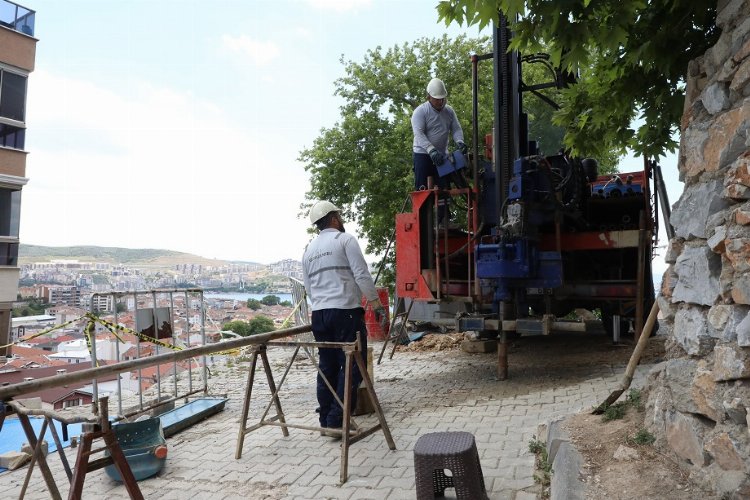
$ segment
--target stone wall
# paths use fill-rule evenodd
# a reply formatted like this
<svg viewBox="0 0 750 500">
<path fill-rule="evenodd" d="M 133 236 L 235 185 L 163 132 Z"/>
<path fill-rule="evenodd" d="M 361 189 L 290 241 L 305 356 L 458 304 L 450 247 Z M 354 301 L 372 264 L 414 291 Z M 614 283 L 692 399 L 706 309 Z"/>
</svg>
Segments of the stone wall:
<svg viewBox="0 0 750 500">
<path fill-rule="evenodd" d="M 670 451 L 683 465 L 693 479 L 711 487 L 719 495 L 729 498 L 750 498 L 750 248 L 750 0 L 719 0 L 716 22 L 722 33 L 716 45 L 689 65 L 685 106 L 681 127 L 679 171 L 686 188 L 673 210 L 672 221 L 676 235 L 670 243 L 666 258 L 669 267 L 664 276 L 659 304 L 664 318 L 662 324 L 669 333 L 667 361 L 651 374 L 647 412 L 647 427 L 657 438 L 657 445 Z"/>
</svg>

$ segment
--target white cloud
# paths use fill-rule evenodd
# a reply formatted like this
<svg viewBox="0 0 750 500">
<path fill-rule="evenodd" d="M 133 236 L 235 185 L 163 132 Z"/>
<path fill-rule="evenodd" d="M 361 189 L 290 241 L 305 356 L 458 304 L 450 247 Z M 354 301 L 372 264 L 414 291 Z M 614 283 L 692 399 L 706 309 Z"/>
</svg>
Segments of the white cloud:
<svg viewBox="0 0 750 500">
<path fill-rule="evenodd" d="M 220 109 L 190 93 L 133 81 L 126 95 L 103 89 L 90 82 L 62 77 L 40 70 L 30 79 L 28 121 L 30 128 L 27 145 L 31 152 L 26 170 L 30 180 L 23 193 L 21 239 L 23 243 L 62 246 L 86 244 L 135 248 L 159 248 L 188 252 L 211 258 L 272 262 L 284 258 L 299 258 L 308 239 L 306 220 L 296 218 L 309 182 L 301 166 L 294 161 L 294 151 L 285 151 L 284 145 L 260 141 L 252 131 L 231 122 Z"/>
<path fill-rule="evenodd" d="M 245 35 L 235 36 L 223 35 L 222 40 L 223 46 L 229 50 L 247 56 L 258 66 L 266 65 L 279 56 L 281 51 L 277 45 L 271 41 L 262 41 L 254 40 Z"/>
<path fill-rule="evenodd" d="M 308 0 L 308 2 L 313 8 L 324 10 L 334 10 L 338 12 L 341 12 L 353 10 L 357 10 L 362 7 L 369 8 L 372 4 L 371 0 Z"/>
</svg>

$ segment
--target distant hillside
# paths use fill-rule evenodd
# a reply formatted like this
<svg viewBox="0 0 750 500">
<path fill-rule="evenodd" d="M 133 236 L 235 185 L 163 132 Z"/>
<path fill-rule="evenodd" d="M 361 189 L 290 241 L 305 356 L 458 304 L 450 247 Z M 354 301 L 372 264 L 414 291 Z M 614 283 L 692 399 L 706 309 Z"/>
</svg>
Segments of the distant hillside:
<svg viewBox="0 0 750 500">
<path fill-rule="evenodd" d="M 83 261 L 91 261 L 117 263 L 132 265 L 163 266 L 186 263 L 210 265 L 223 265 L 228 261 L 210 259 L 190 254 L 168 250 L 150 249 L 134 249 L 111 247 L 83 246 L 63 247 L 52 247 L 21 244 L 19 250 L 19 259 L 20 263 L 38 262 L 56 259 L 71 259 Z"/>
</svg>

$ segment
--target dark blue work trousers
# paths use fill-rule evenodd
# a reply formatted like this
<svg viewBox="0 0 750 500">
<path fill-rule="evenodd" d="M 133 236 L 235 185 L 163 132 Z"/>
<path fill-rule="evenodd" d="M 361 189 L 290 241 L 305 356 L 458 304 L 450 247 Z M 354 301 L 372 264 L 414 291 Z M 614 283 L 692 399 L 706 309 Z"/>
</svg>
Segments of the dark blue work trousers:
<svg viewBox="0 0 750 500">
<path fill-rule="evenodd" d="M 429 154 L 419 153 L 413 153 L 413 165 L 416 191 L 422 190 L 427 188 L 427 180 L 429 176 L 433 177 L 433 181 L 438 188 L 442 190 L 447 190 L 449 186 L 447 177 L 441 177 Z M 447 222 L 449 218 L 448 203 L 448 197 L 441 194 L 438 200 L 439 213 L 438 214 L 438 222 Z"/>
<path fill-rule="evenodd" d="M 322 427 L 337 428 L 342 427 L 343 410 L 326 385 L 323 376 L 336 391 L 340 401 L 344 402 L 345 376 L 345 354 L 341 348 L 319 348 L 319 362 L 322 377 L 320 371 L 317 376 L 317 397 L 320 408 L 319 420 Z M 367 363 L 367 333 L 364 318 L 364 311 L 361 307 L 354 309 L 325 309 L 312 312 L 312 329 L 316 342 L 353 342 L 356 338 L 356 333 L 360 332 L 360 344 L 363 361 Z M 357 390 L 362 380 L 362 376 L 353 358 L 352 361 L 353 366 L 352 375 L 351 402 L 350 408 L 353 413 L 357 400 Z"/>
</svg>

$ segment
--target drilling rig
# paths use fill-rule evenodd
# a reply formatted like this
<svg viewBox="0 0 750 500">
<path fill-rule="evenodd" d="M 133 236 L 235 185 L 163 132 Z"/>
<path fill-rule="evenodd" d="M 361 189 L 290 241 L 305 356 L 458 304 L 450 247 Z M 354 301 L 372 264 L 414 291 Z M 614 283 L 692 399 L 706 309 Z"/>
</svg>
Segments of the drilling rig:
<svg viewBox="0 0 750 500">
<path fill-rule="evenodd" d="M 656 207 L 659 185 L 651 190 L 651 179 L 661 178 L 657 163 L 645 159 L 641 170 L 613 175 L 599 175 L 596 159 L 574 157 L 563 151 L 550 155 L 541 154 L 537 142 L 529 139 L 528 119 L 523 106 L 524 96 L 544 88 L 568 86 L 574 76 L 556 69 L 548 83 L 528 85 L 523 80 L 524 65 L 545 59 L 540 55 L 525 56 L 508 50 L 511 36 L 507 20 L 502 16 L 493 34 L 493 54 L 472 55 L 473 91 L 473 149 L 465 169 L 467 181 L 445 191 L 428 184 L 428 189 L 411 193 L 411 211 L 396 215 L 396 296 L 409 304 L 409 312 L 415 304 L 430 304 L 435 317 L 432 322 L 451 326 L 460 332 L 474 331 L 486 338 L 497 338 L 498 378 L 505 379 L 508 373 L 508 339 L 512 337 L 549 334 L 559 331 L 586 331 L 587 322 L 563 320 L 575 309 L 600 310 L 604 328 L 617 339 L 621 327 L 633 321 L 636 339 L 654 299 L 651 264 L 658 222 Z M 479 63 L 493 61 L 494 127 L 484 138 L 484 147 L 480 158 L 478 125 Z M 437 225 L 438 199 L 447 197 L 461 210 L 460 218 L 466 225 L 459 229 Z"/>
</svg>

